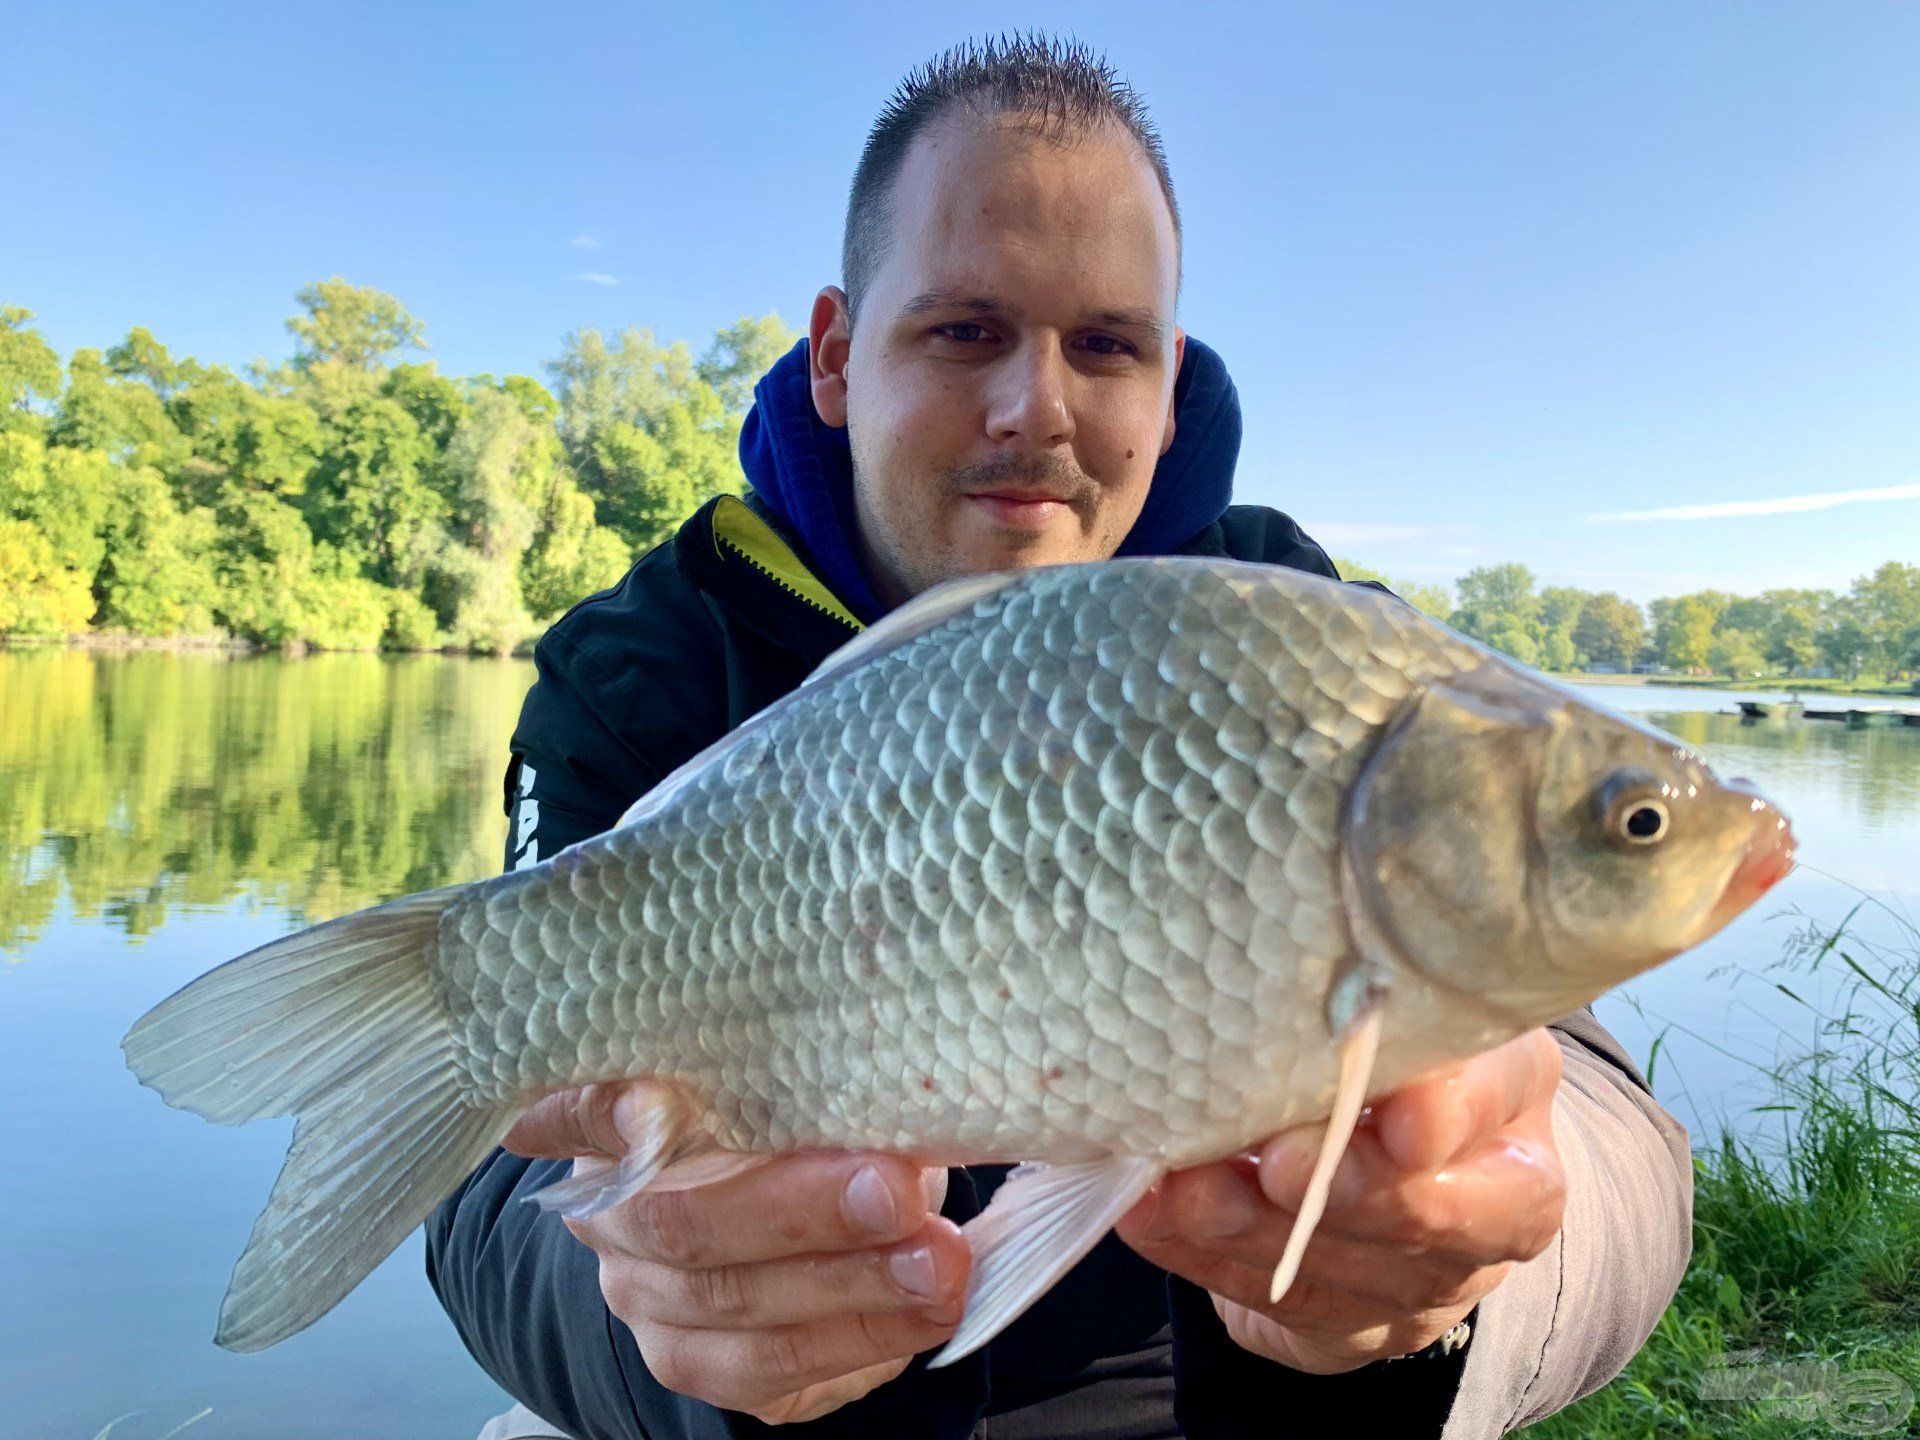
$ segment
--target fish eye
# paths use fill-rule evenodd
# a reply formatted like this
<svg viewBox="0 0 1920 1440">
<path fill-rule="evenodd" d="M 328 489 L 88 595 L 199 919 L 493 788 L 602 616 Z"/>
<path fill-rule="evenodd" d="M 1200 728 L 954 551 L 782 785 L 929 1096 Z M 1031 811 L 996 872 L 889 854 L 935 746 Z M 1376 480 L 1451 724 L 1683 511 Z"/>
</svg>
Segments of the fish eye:
<svg viewBox="0 0 1920 1440">
<path fill-rule="evenodd" d="M 1634 804 L 1624 812 L 1619 823 L 1619 834 L 1630 843 L 1644 845 L 1656 843 L 1663 838 L 1670 824 L 1669 812 L 1664 804 L 1658 800 L 1646 799 Z"/>
<path fill-rule="evenodd" d="M 1608 838 L 1624 844 L 1641 847 L 1656 845 L 1666 838 L 1672 827 L 1671 813 L 1666 797 L 1672 793 L 1670 788 L 1645 772 L 1623 771 L 1611 777 L 1597 795 L 1602 825 Z"/>
</svg>

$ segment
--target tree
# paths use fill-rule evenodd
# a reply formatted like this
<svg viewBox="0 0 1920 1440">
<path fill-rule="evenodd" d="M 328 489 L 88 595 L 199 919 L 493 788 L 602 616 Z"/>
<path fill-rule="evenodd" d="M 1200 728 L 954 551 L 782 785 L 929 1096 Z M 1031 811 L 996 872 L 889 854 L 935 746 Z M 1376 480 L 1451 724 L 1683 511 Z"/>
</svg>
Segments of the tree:
<svg viewBox="0 0 1920 1440">
<path fill-rule="evenodd" d="M 1707 665 L 1714 673 L 1727 675 L 1736 680 L 1752 678 L 1766 673 L 1766 656 L 1756 638 L 1741 629 L 1723 628 L 1716 633 L 1709 651 Z"/>
<path fill-rule="evenodd" d="M 1351 581 L 1372 581 L 1382 585 L 1426 615 L 1443 622 L 1449 621 L 1454 609 L 1452 597 L 1446 586 L 1391 580 L 1384 573 L 1351 560 L 1337 558 L 1333 564 L 1342 578 Z"/>
<path fill-rule="evenodd" d="M 533 498 L 549 486 L 558 446 L 551 434 L 535 427 L 511 396 L 495 389 L 478 394 L 448 445 L 444 466 L 454 491 L 450 531 L 435 562 L 447 600 L 441 609 L 454 640 L 472 649 L 507 654 L 531 626 L 520 584 L 520 562 L 533 541 L 536 525 Z"/>
<path fill-rule="evenodd" d="M 1588 593 L 1572 587 L 1547 587 L 1540 593 L 1540 647 L 1543 666 L 1555 672 L 1571 671 L 1586 663 L 1575 638 L 1578 622 L 1589 598 Z"/>
<path fill-rule="evenodd" d="M 1541 598 L 1535 593 L 1533 572 L 1518 563 L 1475 568 L 1462 577 L 1456 586 L 1460 604 L 1450 621 L 1454 628 L 1527 664 L 1538 665 L 1542 659 Z"/>
<path fill-rule="evenodd" d="M 197 507 L 182 511 L 160 475 L 149 467 L 116 467 L 112 492 L 103 523 L 103 560 L 92 587 L 99 602 L 99 626 L 149 636 L 208 633 L 212 628 L 218 588 L 213 566 L 217 524 L 211 510 Z"/>
<path fill-rule="evenodd" d="M 1909 658 L 1920 635 L 1920 566 L 1889 560 L 1868 576 L 1855 580 L 1848 607 L 1867 637 L 1870 661 L 1888 677 L 1913 673 Z"/>
<path fill-rule="evenodd" d="M 1613 665 L 1624 671 L 1633 665 L 1645 643 L 1645 617 L 1639 606 L 1614 592 L 1601 592 L 1588 596 L 1574 628 L 1573 641 L 1591 665 Z"/>
<path fill-rule="evenodd" d="M 757 319 L 745 317 L 718 332 L 697 366 L 698 377 L 714 390 L 727 411 L 743 415 L 751 404 L 753 387 L 800 338 L 773 311 Z"/>
<path fill-rule="evenodd" d="M 34 398 L 51 399 L 61 391 L 62 370 L 58 355 L 39 332 L 26 327 L 34 312 L 14 305 L 0 305 L 0 430 L 11 428 L 39 428 L 30 408 Z"/>
<path fill-rule="evenodd" d="M 425 347 L 424 328 L 394 296 L 371 288 L 355 286 L 337 277 L 301 288 L 295 297 L 307 313 L 289 319 L 286 326 L 299 342 L 290 369 L 323 409 L 336 409 L 378 390 L 383 371 L 400 350 Z"/>
<path fill-rule="evenodd" d="M 311 474 L 302 503 L 315 540 L 336 546 L 351 562 L 379 584 L 407 586 L 419 578 L 423 559 L 415 542 L 446 517 L 447 503 L 427 482 L 425 471 L 434 458 L 429 442 L 412 416 L 395 400 L 376 396 L 353 400 L 328 428 L 325 444 Z"/>
<path fill-rule="evenodd" d="M 1653 602 L 1654 646 L 1661 662 L 1675 670 L 1691 673 L 1704 673 L 1710 669 L 1710 657 L 1720 617 L 1728 598 L 1716 592 L 1698 593 Z"/>
<path fill-rule="evenodd" d="M 86 577 L 60 564 L 51 544 L 30 521 L 0 517 L 0 634 L 59 638 L 84 631 L 95 605 Z"/>
<path fill-rule="evenodd" d="M 123 341 L 106 352 L 105 362 L 110 373 L 119 378 L 136 380 L 146 385 L 163 402 L 169 401 L 181 385 L 192 378 L 195 366 L 174 361 L 167 349 L 145 327 L 134 327 Z"/>
<path fill-rule="evenodd" d="M 1874 638 L 1852 607 L 1841 602 L 1816 638 L 1822 656 L 1838 675 L 1850 681 L 1857 680 L 1874 652 Z"/>
<path fill-rule="evenodd" d="M 1790 675 L 1812 668 L 1821 659 L 1817 638 L 1824 615 L 1835 599 L 1829 591 L 1775 589 L 1761 595 L 1763 622 L 1758 633 L 1768 665 L 1779 672 Z"/>
<path fill-rule="evenodd" d="M 561 408 L 560 433 L 582 488 L 593 498 L 600 523 L 612 526 L 633 551 L 652 548 L 714 493 L 738 493 L 745 483 L 736 458 L 742 416 L 729 410 L 721 391 L 702 377 L 685 342 L 660 347 L 647 330 L 628 329 L 612 347 L 598 331 L 589 329 L 567 336 L 562 356 L 549 366 Z M 723 364 L 715 370 L 724 383 L 729 369 Z"/>
<path fill-rule="evenodd" d="M 47 435 L 51 445 L 97 449 L 127 463 L 177 465 L 188 450 L 162 399 L 148 385 L 116 376 L 98 349 L 83 348 L 74 352 L 68 364 L 68 385 Z"/>
</svg>

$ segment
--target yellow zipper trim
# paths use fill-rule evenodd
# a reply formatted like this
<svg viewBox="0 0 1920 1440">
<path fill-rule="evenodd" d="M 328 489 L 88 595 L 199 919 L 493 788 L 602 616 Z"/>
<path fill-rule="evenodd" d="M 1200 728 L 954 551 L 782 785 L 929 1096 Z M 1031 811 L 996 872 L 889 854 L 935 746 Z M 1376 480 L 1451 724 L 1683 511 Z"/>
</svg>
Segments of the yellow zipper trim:
<svg viewBox="0 0 1920 1440">
<path fill-rule="evenodd" d="M 739 498 L 729 495 L 720 497 L 712 518 L 717 551 L 723 546 L 730 549 L 790 594 L 858 631 L 866 628 L 820 580 L 804 566 L 792 549 Z"/>
</svg>

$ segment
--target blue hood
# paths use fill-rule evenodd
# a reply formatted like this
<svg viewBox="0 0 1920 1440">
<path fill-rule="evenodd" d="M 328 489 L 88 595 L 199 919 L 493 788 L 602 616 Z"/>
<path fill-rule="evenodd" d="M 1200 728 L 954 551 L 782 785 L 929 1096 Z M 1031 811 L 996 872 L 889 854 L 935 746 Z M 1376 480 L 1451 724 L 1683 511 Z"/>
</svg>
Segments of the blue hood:
<svg viewBox="0 0 1920 1440">
<path fill-rule="evenodd" d="M 742 467 L 758 501 L 799 541 L 808 562 L 824 583 L 866 623 L 885 613 L 857 559 L 849 432 L 821 422 L 811 400 L 808 340 L 804 337 L 756 384 L 754 403 L 744 421 L 739 448 Z M 1175 390 L 1176 436 L 1168 452 L 1159 459 L 1143 511 L 1118 550 L 1123 555 L 1170 553 L 1221 516 L 1228 506 L 1241 435 L 1241 414 L 1236 390 L 1218 354 L 1188 334 Z"/>
</svg>

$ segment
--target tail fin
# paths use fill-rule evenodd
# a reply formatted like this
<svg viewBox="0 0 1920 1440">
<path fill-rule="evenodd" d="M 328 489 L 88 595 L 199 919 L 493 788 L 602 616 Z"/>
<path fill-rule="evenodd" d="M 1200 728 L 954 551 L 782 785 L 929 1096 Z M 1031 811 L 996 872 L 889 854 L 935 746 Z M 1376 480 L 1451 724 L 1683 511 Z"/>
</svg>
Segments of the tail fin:
<svg viewBox="0 0 1920 1440">
<path fill-rule="evenodd" d="M 456 1060 L 450 1020 L 432 987 L 430 972 L 440 916 L 465 885 L 415 895 L 322 924 L 252 951 L 200 977 L 143 1016 L 122 1040 L 129 1067 L 170 1104 L 226 1125 L 284 1113 L 298 1116 L 294 1139 L 274 1189 L 234 1270 L 220 1313 L 216 1342 L 234 1352 L 261 1350 L 307 1326 L 329 1310 L 409 1234 L 507 1132 L 517 1112 L 473 1107 Z"/>
</svg>

